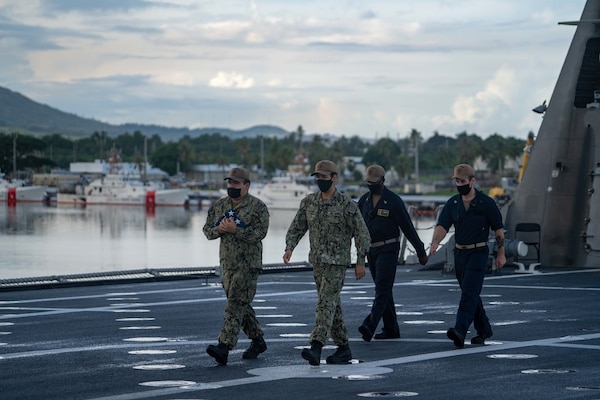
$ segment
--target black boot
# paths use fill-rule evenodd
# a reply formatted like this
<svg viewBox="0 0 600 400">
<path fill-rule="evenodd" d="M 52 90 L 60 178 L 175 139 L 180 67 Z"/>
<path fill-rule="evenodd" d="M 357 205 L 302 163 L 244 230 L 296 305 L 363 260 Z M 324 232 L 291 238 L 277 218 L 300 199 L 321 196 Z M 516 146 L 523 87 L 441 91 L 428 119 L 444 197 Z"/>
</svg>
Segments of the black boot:
<svg viewBox="0 0 600 400">
<path fill-rule="evenodd" d="M 352 355 L 349 347 L 349 343 L 344 345 L 340 345 L 337 349 L 334 354 L 331 355 L 326 358 L 326 362 L 329 364 L 346 364 L 352 359 Z"/>
<path fill-rule="evenodd" d="M 267 346 L 262 335 L 260 337 L 253 339 L 248 349 L 245 350 L 242 354 L 242 359 L 256 359 L 258 355 L 262 353 L 267 350 Z"/>
<path fill-rule="evenodd" d="M 457 348 L 463 348 L 464 346 L 464 335 L 461 334 L 457 329 L 453 328 L 448 328 L 447 333 L 448 338 L 452 340 Z"/>
<path fill-rule="evenodd" d="M 373 336 L 373 332 L 369 326 L 365 323 L 364 323 L 360 326 L 359 326 L 358 330 L 361 334 L 364 341 L 369 342 L 371 341 Z"/>
<path fill-rule="evenodd" d="M 314 340 L 311 343 L 311 349 L 303 349 L 301 354 L 304 359 L 308 361 L 310 365 L 316 366 L 320 365 L 320 360 L 321 352 L 323 344 L 318 341 Z"/>
<path fill-rule="evenodd" d="M 216 360 L 219 364 L 226 365 L 228 357 L 229 350 L 228 346 L 220 342 L 217 346 L 213 345 L 209 345 L 206 350 L 207 353 Z"/>
</svg>

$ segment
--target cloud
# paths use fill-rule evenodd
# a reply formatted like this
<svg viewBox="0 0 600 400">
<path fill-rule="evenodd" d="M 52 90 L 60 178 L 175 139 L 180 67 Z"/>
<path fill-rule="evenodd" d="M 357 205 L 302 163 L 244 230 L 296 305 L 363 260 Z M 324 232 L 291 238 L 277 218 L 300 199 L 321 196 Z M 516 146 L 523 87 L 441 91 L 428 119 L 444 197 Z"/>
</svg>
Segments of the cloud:
<svg viewBox="0 0 600 400">
<path fill-rule="evenodd" d="M 375 19 L 376 17 L 376 13 L 371 10 L 368 10 L 361 13 L 360 18 L 363 19 L 367 20 L 370 19 Z"/>
<path fill-rule="evenodd" d="M 188 0 L 108 0 L 96 2 L 77 0 L 0 0 L 0 84 L 68 112 L 100 118 L 111 118 L 111 122 L 153 122 L 163 125 L 180 125 L 188 121 L 242 128 L 256 122 L 307 126 L 307 132 L 328 131 L 335 134 L 359 134 L 365 137 L 387 133 L 404 135 L 414 128 L 426 135 L 437 129 L 443 135 L 469 130 L 484 135 L 497 129 L 501 135 L 536 129 L 540 118 L 528 110 L 550 96 L 573 31 L 556 25 L 557 19 L 577 19 L 586 0 L 503 0 L 408 0 L 404 1 L 314 0 L 235 0 L 231 2 Z M 182 108 L 183 104 L 194 104 L 194 110 Z M 123 103 L 142 105 L 124 108 Z"/>
<path fill-rule="evenodd" d="M 344 117 L 344 113 L 342 107 L 336 102 L 332 98 L 323 97 L 319 99 L 317 106 L 316 115 L 317 115 L 316 122 L 321 129 L 325 132 L 336 128 L 340 124 L 340 120 Z"/>
<path fill-rule="evenodd" d="M 539 22 L 545 24 L 552 24 L 556 23 L 557 19 L 556 15 L 552 10 L 548 8 L 544 8 L 544 9 L 534 13 L 532 17 L 533 22 Z"/>
<path fill-rule="evenodd" d="M 43 0 L 36 3 L 53 13 L 57 13 L 58 14 L 71 11 L 90 12 L 122 11 L 123 10 L 143 8 L 151 7 L 153 3 L 142 0 L 129 0 L 125 1 L 121 0 L 84 1 L 78 0 Z"/>
<path fill-rule="evenodd" d="M 291 110 L 297 107 L 298 105 L 298 101 L 296 100 L 290 100 L 282 103 L 281 104 L 280 108 L 283 110 Z"/>
<path fill-rule="evenodd" d="M 493 120 L 501 108 L 510 107 L 516 86 L 516 80 L 514 71 L 510 68 L 503 66 L 498 69 L 491 80 L 486 83 L 483 89 L 470 96 L 458 96 L 452 105 L 452 117 L 449 119 L 454 121 L 454 125 L 466 124 L 476 126 L 482 126 L 489 120 Z M 449 118 L 440 118 L 440 121 L 448 122 Z"/>
<path fill-rule="evenodd" d="M 219 71 L 216 76 L 209 80 L 209 86 L 213 87 L 222 88 L 248 89 L 254 87 L 254 79 L 245 77 L 243 75 L 236 72 L 232 72 L 228 73 L 223 71 Z"/>
<path fill-rule="evenodd" d="M 171 71 L 154 77 L 153 80 L 160 83 L 176 86 L 194 86 L 196 83 L 196 81 L 192 75 L 188 73 L 175 71 Z"/>
</svg>

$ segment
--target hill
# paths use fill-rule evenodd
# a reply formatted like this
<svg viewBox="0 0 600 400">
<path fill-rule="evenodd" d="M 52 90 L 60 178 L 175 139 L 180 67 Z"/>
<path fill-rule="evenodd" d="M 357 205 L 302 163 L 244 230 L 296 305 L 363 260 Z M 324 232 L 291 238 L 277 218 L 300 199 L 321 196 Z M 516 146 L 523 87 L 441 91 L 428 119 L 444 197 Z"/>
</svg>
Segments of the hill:
<svg viewBox="0 0 600 400">
<path fill-rule="evenodd" d="M 36 136 L 59 134 L 74 138 L 81 137 L 89 137 L 92 133 L 104 131 L 110 136 L 116 136 L 127 132 L 131 133 L 138 131 L 150 135 L 157 134 L 165 141 L 176 141 L 186 135 L 194 137 L 206 134 L 219 133 L 233 138 L 266 136 L 281 138 L 286 136 L 290 133 L 278 126 L 264 125 L 255 126 L 241 130 L 233 130 L 225 128 L 205 128 L 191 129 L 184 127 L 167 127 L 163 126 L 133 123 L 114 125 L 88 118 L 83 118 L 71 113 L 64 112 L 50 106 L 36 102 L 19 93 L 0 86 L 0 131 L 7 133 L 15 131 Z"/>
</svg>

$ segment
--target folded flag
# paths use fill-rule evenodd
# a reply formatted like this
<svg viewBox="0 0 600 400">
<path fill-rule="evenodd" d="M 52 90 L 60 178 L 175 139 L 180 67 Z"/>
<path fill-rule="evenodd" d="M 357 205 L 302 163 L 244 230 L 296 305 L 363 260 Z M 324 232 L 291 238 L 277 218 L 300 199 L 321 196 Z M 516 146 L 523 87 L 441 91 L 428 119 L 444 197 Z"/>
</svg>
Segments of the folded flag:
<svg viewBox="0 0 600 400">
<path fill-rule="evenodd" d="M 215 227 L 219 225 L 224 218 L 233 218 L 237 226 L 241 227 L 242 228 L 246 228 L 246 224 L 239 218 L 233 209 L 230 209 L 220 216 L 215 223 L 213 223 L 212 227 Z"/>
</svg>

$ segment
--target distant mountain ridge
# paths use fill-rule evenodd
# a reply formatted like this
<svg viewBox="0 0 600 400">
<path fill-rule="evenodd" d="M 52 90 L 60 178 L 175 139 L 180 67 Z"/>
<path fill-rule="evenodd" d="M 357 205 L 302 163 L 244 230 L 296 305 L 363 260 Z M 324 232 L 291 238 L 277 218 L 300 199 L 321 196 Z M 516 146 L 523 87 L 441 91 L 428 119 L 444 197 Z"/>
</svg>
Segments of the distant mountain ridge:
<svg viewBox="0 0 600 400">
<path fill-rule="evenodd" d="M 234 139 L 244 137 L 256 137 L 261 136 L 281 138 L 288 136 L 290 132 L 276 126 L 266 125 L 260 125 L 241 130 L 235 130 L 224 128 L 203 128 L 191 129 L 184 127 L 168 127 L 157 125 L 131 123 L 114 125 L 93 119 L 80 117 L 74 114 L 61 111 L 44 104 L 36 102 L 19 93 L 0 86 L 0 132 L 9 133 L 16 131 L 36 136 L 59 134 L 72 137 L 88 137 L 95 132 L 105 131 L 110 136 L 117 136 L 126 132 L 131 133 L 139 131 L 147 135 L 157 134 L 165 141 L 177 141 L 186 135 L 194 137 L 206 134 L 219 133 Z"/>
</svg>

